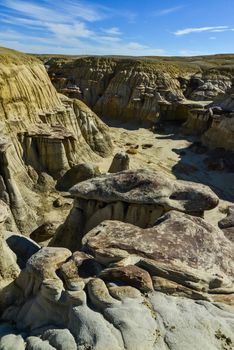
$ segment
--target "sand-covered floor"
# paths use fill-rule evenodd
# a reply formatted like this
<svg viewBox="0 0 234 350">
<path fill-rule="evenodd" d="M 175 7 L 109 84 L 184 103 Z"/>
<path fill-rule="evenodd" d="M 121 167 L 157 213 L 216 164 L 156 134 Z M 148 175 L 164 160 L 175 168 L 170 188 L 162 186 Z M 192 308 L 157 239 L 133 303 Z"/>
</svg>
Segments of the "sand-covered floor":
<svg viewBox="0 0 234 350">
<path fill-rule="evenodd" d="M 234 202 L 234 174 L 230 172 L 208 170 L 204 160 L 207 156 L 206 152 L 202 154 L 195 153 L 193 149 L 189 148 L 196 139 L 180 134 L 178 126 L 168 126 L 162 133 L 155 133 L 146 128 L 120 123 L 116 126 L 115 122 L 108 122 L 115 147 L 114 154 L 119 151 L 126 151 L 137 146 L 135 154 L 129 154 L 130 160 L 130 169 L 147 168 L 159 170 L 168 176 L 174 178 L 197 182 L 205 184 L 211 187 L 217 194 L 220 198 L 220 203 L 218 207 L 213 210 L 209 211 L 205 214 L 207 220 L 215 224 L 223 217 L 225 216 L 224 211 L 227 206 Z M 102 160 L 99 164 L 101 172 L 107 172 L 113 158 L 111 157 Z"/>
</svg>

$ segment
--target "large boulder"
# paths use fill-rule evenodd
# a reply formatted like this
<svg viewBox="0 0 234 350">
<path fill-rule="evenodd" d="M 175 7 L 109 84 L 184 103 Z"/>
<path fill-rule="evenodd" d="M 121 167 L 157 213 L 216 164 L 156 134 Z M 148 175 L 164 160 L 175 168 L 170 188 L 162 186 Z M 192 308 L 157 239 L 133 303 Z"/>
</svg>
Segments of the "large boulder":
<svg viewBox="0 0 234 350">
<path fill-rule="evenodd" d="M 113 158 L 112 162 L 108 171 L 110 173 L 114 173 L 126 170 L 130 169 L 129 168 L 129 164 L 130 160 L 128 154 L 127 154 L 123 152 L 117 152 Z"/>
<path fill-rule="evenodd" d="M 232 241 L 233 243 L 234 241 L 234 206 L 230 206 L 228 209 L 227 214 L 227 216 L 218 222 L 219 227 L 222 229 L 226 237 Z"/>
<path fill-rule="evenodd" d="M 118 261 L 136 256 L 140 257 L 137 265 L 150 269 L 161 276 L 186 286 L 211 293 L 234 293 L 234 250 L 228 239 L 224 236 L 223 232 L 207 223 L 201 218 L 174 211 L 171 211 L 160 218 L 152 228 L 143 229 L 135 226 L 117 221 L 105 221 L 85 235 L 83 242 L 88 250 L 100 263 L 104 264 Z"/>
<path fill-rule="evenodd" d="M 204 211 L 214 208 L 218 203 L 218 198 L 207 186 L 190 182 L 172 180 L 161 173 L 156 171 L 140 169 L 142 170 L 129 170 L 112 174 L 107 174 L 81 182 L 70 189 L 71 196 L 75 199 L 74 206 L 65 222 L 58 230 L 50 245 L 63 246 L 75 251 L 81 244 L 81 239 L 84 234 L 104 220 L 119 220 L 125 222 L 132 223 L 142 228 L 153 226 L 156 220 L 167 211 L 176 210 L 197 215 L 203 215 Z"/>
<path fill-rule="evenodd" d="M 233 248 L 221 231 L 207 224 L 203 219 L 174 211 L 172 211 L 159 220 L 153 228 L 142 229 L 133 225 L 115 221 L 106 221 L 85 236 L 83 250 L 89 250 L 93 255 L 83 251 L 77 251 L 72 254 L 69 250 L 62 248 L 43 248 L 32 256 L 28 261 L 25 268 L 14 282 L 17 287 L 17 295 L 10 305 L 5 307 L 0 324 L 1 346 L 9 346 L 17 340 L 28 349 L 50 349 L 65 350 L 69 349 L 118 350 L 156 350 L 169 349 L 174 350 L 203 349 L 214 350 L 233 349 L 234 336 L 233 281 L 234 272 L 233 259 Z M 23 343 L 21 333 L 24 337 Z"/>
<path fill-rule="evenodd" d="M 57 181 L 56 188 L 61 191 L 67 191 L 72 187 L 78 183 L 97 176 L 100 175 L 100 171 L 97 165 L 96 165 L 92 163 L 83 163 L 75 165 L 70 169 Z"/>
</svg>

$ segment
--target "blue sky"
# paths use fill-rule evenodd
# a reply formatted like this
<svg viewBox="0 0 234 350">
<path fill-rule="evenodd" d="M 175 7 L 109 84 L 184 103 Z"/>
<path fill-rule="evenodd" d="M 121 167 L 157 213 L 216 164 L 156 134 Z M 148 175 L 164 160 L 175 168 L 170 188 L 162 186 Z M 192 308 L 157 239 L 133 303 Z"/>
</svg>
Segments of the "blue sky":
<svg viewBox="0 0 234 350">
<path fill-rule="evenodd" d="M 88 0 L 0 0 L 0 45 L 31 53 L 91 54 L 142 55 L 193 55 L 234 52 L 234 0 Z"/>
</svg>

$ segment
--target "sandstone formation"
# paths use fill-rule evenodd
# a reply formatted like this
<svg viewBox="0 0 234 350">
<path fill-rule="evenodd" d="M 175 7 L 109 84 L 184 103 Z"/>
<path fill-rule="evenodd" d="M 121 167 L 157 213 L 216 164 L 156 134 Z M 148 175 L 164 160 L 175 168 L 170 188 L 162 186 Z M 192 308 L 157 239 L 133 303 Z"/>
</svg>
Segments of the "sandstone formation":
<svg viewBox="0 0 234 350">
<path fill-rule="evenodd" d="M 72 166 L 86 160 L 97 159 L 99 155 L 104 156 L 110 154 L 112 146 L 107 127 L 83 102 L 58 95 L 51 83 L 43 65 L 36 59 L 11 50 L 1 49 L 0 54 L 0 155 L 1 172 L 0 177 L 0 197 L 9 205 L 12 214 L 7 223 L 7 228 L 14 231 L 18 229 L 25 233 L 35 228 L 39 219 L 34 212 L 43 210 L 43 199 L 40 195 L 40 191 L 33 195 L 38 184 L 41 173 L 49 174 L 55 179 L 59 178 Z"/>
<path fill-rule="evenodd" d="M 16 341 L 20 349 L 51 349 L 65 350 L 69 349 L 120 350 L 160 350 L 169 348 L 173 350 L 202 349 L 215 350 L 232 349 L 234 341 L 233 276 L 233 247 L 220 230 L 209 225 L 203 219 L 172 210 L 157 221 L 155 227 L 144 229 L 117 221 L 105 221 L 86 235 L 83 240 L 83 251 L 77 251 L 72 254 L 68 249 L 51 247 L 43 248 L 29 258 L 26 266 L 15 280 L 9 292 L 10 298 L 3 308 L 0 326 L 0 348 L 10 349 Z"/>
<path fill-rule="evenodd" d="M 39 243 L 46 241 L 49 239 L 51 239 L 54 235 L 58 226 L 59 226 L 59 222 L 58 222 L 49 221 L 45 222 L 34 230 L 30 235 L 30 238 L 36 242 Z"/>
<path fill-rule="evenodd" d="M 183 125 L 183 129 L 188 131 L 192 134 L 196 134 L 201 136 L 202 142 L 206 144 L 212 148 L 221 147 L 225 149 L 234 151 L 234 102 L 233 88 L 227 90 L 225 94 L 223 94 L 215 99 L 212 103 L 205 107 L 200 106 L 200 108 L 190 108 L 188 114 L 189 116 L 186 121 Z"/>
<path fill-rule="evenodd" d="M 220 220 L 218 224 L 219 226 L 223 231 L 226 237 L 232 241 L 233 243 L 234 241 L 234 206 L 230 206 L 228 209 L 227 214 L 227 216 L 221 220 Z"/>
<path fill-rule="evenodd" d="M 186 81 L 183 80 L 185 87 L 184 95 L 192 100 L 199 101 L 212 101 L 218 96 L 225 94 L 227 90 L 232 87 L 233 77 L 231 73 L 227 70 L 220 70 L 212 68 L 212 69 L 205 70 L 201 73 L 198 73 L 193 75 Z"/>
<path fill-rule="evenodd" d="M 75 165 L 72 167 L 57 181 L 56 188 L 61 191 L 68 191 L 70 188 L 78 183 L 94 177 L 100 175 L 100 171 L 97 165 L 96 165 L 92 163 L 80 163 L 82 164 Z"/>
<path fill-rule="evenodd" d="M 136 262 L 139 267 L 143 267 L 149 271 L 155 271 L 160 277 L 168 279 L 198 291 L 213 294 L 219 293 L 224 294 L 234 293 L 233 277 L 234 273 L 233 256 L 234 252 L 233 247 L 225 237 L 223 232 L 206 223 L 202 218 L 192 216 L 175 211 L 171 211 L 160 218 L 152 228 L 142 229 L 135 226 L 117 221 L 105 221 L 86 234 L 83 240 L 86 248 L 100 263 L 105 264 L 115 262 L 125 258 L 127 264 L 131 264 L 131 260 Z M 113 280 L 115 276 L 108 271 Z M 134 270 L 132 274 L 137 275 Z"/>
<path fill-rule="evenodd" d="M 97 112 L 101 116 L 127 120 L 134 119 L 144 121 L 154 121 L 160 109 L 160 101 L 177 101 L 183 98 L 183 94 L 180 88 L 180 83 L 176 78 L 176 74 L 179 70 L 178 66 L 137 60 L 119 59 L 100 57 L 90 57 L 86 58 L 82 58 L 60 65 L 52 60 L 46 63 L 51 79 L 57 90 L 71 97 L 75 97 L 81 99 Z"/>
<path fill-rule="evenodd" d="M 217 191 L 218 172 L 223 171 L 224 181 L 232 177 L 234 148 L 233 139 L 233 71 L 227 64 L 232 56 L 216 57 L 218 63 L 213 63 L 215 57 L 180 58 L 158 57 L 138 58 L 116 57 L 44 58 L 50 76 L 58 92 L 54 89 L 42 64 L 35 58 L 10 50 L 0 48 L 0 300 L 0 350 L 202 350 L 232 350 L 234 346 L 234 282 L 233 207 L 223 203 L 209 187 L 196 182 L 177 180 L 165 175 L 168 170 L 175 171 L 181 157 L 189 158 L 189 164 L 184 163 L 189 180 L 200 181 L 197 167 L 203 166 L 203 182 L 208 183 Z M 192 133 L 193 137 L 180 143 L 181 135 L 172 134 L 154 135 L 149 129 L 146 137 L 139 132 L 133 140 L 129 135 L 138 128 L 136 121 L 151 124 L 161 130 L 168 124 L 180 133 Z M 129 122 L 129 134 L 126 130 L 115 132 L 122 140 L 111 142 L 110 130 L 95 113 L 105 118 L 113 118 Z M 159 152 L 168 160 L 173 157 L 171 169 L 157 163 L 151 167 L 151 156 L 160 163 Z M 159 137 L 177 140 L 169 150 L 163 148 Z M 205 179 L 211 170 L 216 173 L 216 178 Z M 195 165 L 196 152 L 203 155 Z M 64 222 L 63 218 L 73 203 L 73 207 Z M 193 154 L 186 152 L 186 147 L 194 150 Z"/>
<path fill-rule="evenodd" d="M 104 220 L 118 220 L 131 223 L 143 228 L 153 226 L 156 220 L 167 211 L 172 210 L 176 210 L 197 215 L 203 215 L 204 211 L 214 208 L 218 203 L 218 197 L 206 186 L 190 182 L 180 181 L 174 181 L 166 177 L 158 171 L 143 170 L 129 170 L 112 174 L 107 174 L 81 182 L 70 189 L 71 196 L 75 199 L 74 206 L 65 222 L 58 230 L 50 245 L 67 247 L 73 251 L 80 247 L 81 240 L 84 234 Z"/>
<path fill-rule="evenodd" d="M 220 114 L 216 115 L 217 108 L 210 110 L 210 104 L 214 102 L 213 106 L 220 108 L 225 111 L 233 111 L 233 87 L 234 76 L 232 68 L 233 57 L 209 57 L 186 58 L 182 59 L 174 58 L 144 58 L 132 59 L 101 57 L 90 57 L 74 59 L 68 58 L 63 61 L 55 56 L 45 63 L 49 74 L 57 90 L 71 97 L 77 97 L 81 99 L 97 112 L 100 116 L 124 120 L 125 122 L 129 120 L 156 123 L 154 122 L 176 121 L 181 123 L 185 122 L 183 130 L 201 136 L 201 141 L 213 148 L 218 147 L 233 150 L 233 121 L 228 114 L 220 117 Z"/>
<path fill-rule="evenodd" d="M 112 162 L 108 171 L 109 173 L 113 173 L 122 171 L 127 170 L 129 169 L 129 165 L 130 161 L 128 154 L 121 152 L 114 154 L 114 156 Z"/>
<path fill-rule="evenodd" d="M 6 204 L 1 200 L 0 201 L 0 257 L 0 313 L 3 307 L 8 301 L 9 296 L 8 295 L 8 287 L 20 273 L 20 269 L 16 261 L 16 256 L 12 250 L 10 249 L 5 240 L 4 236 L 4 232 L 3 225 L 5 221 L 9 215 L 9 210 Z"/>
</svg>

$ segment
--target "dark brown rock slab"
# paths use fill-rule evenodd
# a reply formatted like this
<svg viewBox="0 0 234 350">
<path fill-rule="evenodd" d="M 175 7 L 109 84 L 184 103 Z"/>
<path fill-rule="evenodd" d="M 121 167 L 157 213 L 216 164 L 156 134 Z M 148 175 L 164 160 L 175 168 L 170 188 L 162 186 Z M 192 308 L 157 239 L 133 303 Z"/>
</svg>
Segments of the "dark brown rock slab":
<svg viewBox="0 0 234 350">
<path fill-rule="evenodd" d="M 150 274 L 145 270 L 142 269 L 137 266 L 133 265 L 127 265 L 129 266 L 124 266 L 120 267 L 112 268 L 105 269 L 100 275 L 99 277 L 103 279 L 105 281 L 120 281 L 126 284 L 127 285 L 134 287 L 144 292 L 152 291 L 153 290 L 153 286 Z"/>
</svg>

